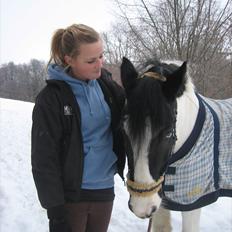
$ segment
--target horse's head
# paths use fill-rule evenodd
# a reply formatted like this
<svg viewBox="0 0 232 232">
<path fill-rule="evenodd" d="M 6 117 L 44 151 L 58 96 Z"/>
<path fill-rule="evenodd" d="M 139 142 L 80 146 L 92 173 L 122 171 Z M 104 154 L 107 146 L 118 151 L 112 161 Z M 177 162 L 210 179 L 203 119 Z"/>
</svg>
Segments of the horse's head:
<svg viewBox="0 0 232 232">
<path fill-rule="evenodd" d="M 125 118 L 124 125 L 125 131 L 129 139 L 130 145 L 128 161 L 127 187 L 130 194 L 129 207 L 138 217 L 143 218 L 150 217 L 159 207 L 162 200 L 158 194 L 161 188 L 166 165 L 169 156 L 175 143 L 176 137 L 175 133 L 176 113 L 176 98 L 183 93 L 185 80 L 186 66 L 186 61 L 179 67 L 175 65 L 157 62 L 150 65 L 141 72 L 140 74 L 135 68 L 131 62 L 127 58 L 123 58 L 121 69 L 121 74 L 122 82 L 126 92 L 127 100 L 125 111 Z"/>
</svg>

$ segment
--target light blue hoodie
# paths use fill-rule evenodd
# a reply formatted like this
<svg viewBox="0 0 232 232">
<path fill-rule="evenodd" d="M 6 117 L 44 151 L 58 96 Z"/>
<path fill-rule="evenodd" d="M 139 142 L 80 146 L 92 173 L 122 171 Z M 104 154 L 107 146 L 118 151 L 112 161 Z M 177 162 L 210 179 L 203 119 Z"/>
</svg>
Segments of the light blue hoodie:
<svg viewBox="0 0 232 232">
<path fill-rule="evenodd" d="M 81 127 L 83 139 L 84 155 L 84 167 L 82 183 L 82 189 L 102 189 L 114 187 L 114 175 L 116 171 L 116 164 L 117 158 L 113 150 L 112 132 L 110 127 L 111 117 L 110 109 L 104 99 L 104 96 L 97 80 L 91 80 L 87 82 L 76 79 L 67 74 L 62 67 L 54 64 L 48 66 L 48 74 L 50 79 L 62 80 L 70 85 L 79 105 L 81 113 Z"/>
</svg>

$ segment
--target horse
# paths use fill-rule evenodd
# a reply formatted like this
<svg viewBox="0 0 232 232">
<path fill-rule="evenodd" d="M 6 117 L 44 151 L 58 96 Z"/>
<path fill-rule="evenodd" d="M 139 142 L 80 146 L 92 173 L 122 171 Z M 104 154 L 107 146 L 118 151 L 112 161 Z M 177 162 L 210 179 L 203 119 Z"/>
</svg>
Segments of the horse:
<svg viewBox="0 0 232 232">
<path fill-rule="evenodd" d="M 122 84 L 125 90 L 126 100 L 122 124 L 124 129 L 125 143 L 127 152 L 128 170 L 126 183 L 129 196 L 128 207 L 138 218 L 152 218 L 149 231 L 171 232 L 170 210 L 182 211 L 182 232 L 198 232 L 200 227 L 200 216 L 201 208 L 214 202 L 221 196 L 232 197 L 232 98 L 221 100 L 207 98 L 197 92 L 187 69 L 187 62 L 178 62 L 169 61 L 163 62 L 155 60 L 145 63 L 140 69 L 136 68 L 128 58 L 124 57 L 120 68 Z"/>
</svg>

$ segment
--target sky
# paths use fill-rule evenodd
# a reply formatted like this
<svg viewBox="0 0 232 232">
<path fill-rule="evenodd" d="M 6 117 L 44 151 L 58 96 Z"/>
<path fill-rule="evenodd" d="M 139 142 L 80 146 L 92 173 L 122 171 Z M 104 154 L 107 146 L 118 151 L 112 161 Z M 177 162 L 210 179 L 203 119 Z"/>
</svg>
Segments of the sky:
<svg viewBox="0 0 232 232">
<path fill-rule="evenodd" d="M 110 25 L 115 21 L 114 12 L 115 8 L 113 4 L 114 0 L 32 0 L 0 0 L 0 65 L 12 61 L 17 64 L 29 62 L 32 58 L 45 61 L 49 60 L 51 38 L 55 30 L 59 28 L 64 28 L 74 23 L 83 23 L 95 28 L 99 32 L 110 30 Z M 223 3 L 227 0 L 221 0 Z"/>
<path fill-rule="evenodd" d="M 88 25 L 100 32 L 108 30 L 114 19 L 112 8 L 112 0 L 43 0 L 0 0 L 0 64 L 6 63 L 12 61 L 17 64 L 20 63 L 27 63 L 33 58 L 46 61 L 49 59 L 51 38 L 55 30 L 59 28 L 64 28 L 74 23 L 83 23 Z"/>
<path fill-rule="evenodd" d="M 0 232 L 48 232 L 48 222 L 45 210 L 40 206 L 32 176 L 31 170 L 30 147 L 31 115 L 34 104 L 26 102 L 0 98 L 0 179 Z M 115 177 L 115 198 L 113 210 L 108 232 L 147 232 L 148 219 L 138 219 L 128 208 L 128 200 L 129 196 L 125 186 L 117 174 Z M 232 232 L 232 198 L 220 198 L 217 202 L 203 208 L 202 211 L 200 229 L 201 232 Z M 171 212 L 173 232 L 181 232 L 181 212 Z"/>
</svg>

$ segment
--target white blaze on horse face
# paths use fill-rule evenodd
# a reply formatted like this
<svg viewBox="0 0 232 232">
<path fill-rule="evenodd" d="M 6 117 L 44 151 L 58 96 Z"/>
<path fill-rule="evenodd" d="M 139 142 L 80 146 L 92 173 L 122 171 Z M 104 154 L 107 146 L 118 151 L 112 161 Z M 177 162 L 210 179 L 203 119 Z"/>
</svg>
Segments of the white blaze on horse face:
<svg viewBox="0 0 232 232">
<path fill-rule="evenodd" d="M 148 156 L 149 146 L 151 139 L 151 133 L 150 126 L 147 124 L 145 135 L 144 139 L 143 139 L 141 148 L 138 150 L 136 144 L 132 144 L 132 146 L 134 154 L 134 168 L 135 166 L 134 173 L 134 178 L 135 182 L 147 184 L 150 184 L 154 182 L 154 180 L 151 175 L 149 169 Z M 156 193 L 149 196 L 144 196 L 140 197 L 131 195 L 129 204 L 130 202 L 131 209 L 135 215 L 141 218 L 145 218 L 150 217 L 153 212 L 157 209 L 158 209 L 161 203 L 161 199 L 157 193 Z"/>
<path fill-rule="evenodd" d="M 154 211 L 155 210 L 159 208 L 161 201 L 161 200 L 158 194 L 157 193 L 150 196 L 145 197 L 131 196 L 130 201 L 131 208 L 134 214 L 139 217 L 142 218 L 146 218 L 151 216 Z M 135 168 L 134 177 L 135 181 L 139 183 L 150 184 L 154 182 L 149 170 L 148 159 L 148 147 L 150 139 L 150 138 L 145 137 L 144 142 L 139 154 L 136 155 L 137 159 L 135 164 Z"/>
<path fill-rule="evenodd" d="M 149 146 L 151 139 L 151 131 L 149 126 L 146 127 L 145 136 L 142 142 L 142 146 L 138 149 L 136 144 L 134 144 L 133 148 L 132 146 L 135 158 L 134 161 L 134 165 L 135 169 L 134 174 L 135 181 L 136 181 L 140 183 L 152 183 L 153 181 L 153 179 L 150 173 L 149 169 L 148 156 Z"/>
</svg>

